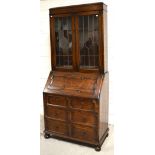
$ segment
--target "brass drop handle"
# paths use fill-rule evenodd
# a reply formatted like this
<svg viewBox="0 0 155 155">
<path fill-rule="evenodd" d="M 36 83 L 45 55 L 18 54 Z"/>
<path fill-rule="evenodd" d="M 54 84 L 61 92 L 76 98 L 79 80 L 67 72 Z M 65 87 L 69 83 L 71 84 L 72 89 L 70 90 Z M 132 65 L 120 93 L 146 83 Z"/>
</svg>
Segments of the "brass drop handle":
<svg viewBox="0 0 155 155">
<path fill-rule="evenodd" d="M 60 113 L 56 112 L 55 111 L 54 116 L 58 116 L 58 114 Z"/>
<path fill-rule="evenodd" d="M 82 131 L 81 135 L 84 136 L 86 135 L 86 132 L 84 131 Z"/>
<path fill-rule="evenodd" d="M 55 129 L 58 130 L 59 128 L 59 126 L 56 126 Z"/>
<path fill-rule="evenodd" d="M 81 108 L 83 108 L 84 101 L 81 101 Z"/>
<path fill-rule="evenodd" d="M 72 103 L 71 99 L 67 98 L 66 100 L 67 100 L 69 107 L 72 107 Z"/>
<path fill-rule="evenodd" d="M 79 93 L 82 91 L 79 90 L 75 90 Z"/>
</svg>

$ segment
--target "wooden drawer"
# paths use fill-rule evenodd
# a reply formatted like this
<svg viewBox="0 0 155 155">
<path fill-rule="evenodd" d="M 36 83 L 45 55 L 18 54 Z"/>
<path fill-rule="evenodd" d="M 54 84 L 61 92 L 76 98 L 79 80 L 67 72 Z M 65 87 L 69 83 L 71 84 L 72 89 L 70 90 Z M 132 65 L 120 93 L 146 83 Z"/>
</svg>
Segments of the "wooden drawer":
<svg viewBox="0 0 155 155">
<path fill-rule="evenodd" d="M 64 108 L 60 108 L 49 105 L 47 105 L 46 108 L 46 113 L 45 111 L 46 116 L 57 119 L 66 120 L 67 118 L 67 112 Z"/>
<path fill-rule="evenodd" d="M 50 104 L 56 105 L 65 106 L 67 105 L 67 101 L 65 97 L 64 96 L 60 96 L 55 95 L 51 96 L 48 96 L 47 99 L 47 103 Z"/>
<path fill-rule="evenodd" d="M 77 123 L 88 124 L 93 125 L 97 122 L 96 121 L 94 113 L 90 112 L 80 111 L 72 111 L 71 114 L 71 121 Z"/>
<path fill-rule="evenodd" d="M 69 104 L 71 108 L 80 109 L 89 110 L 93 111 L 94 109 L 94 104 L 92 100 L 86 99 L 81 99 L 73 98 L 72 100 L 71 98 L 70 104 Z"/>
<path fill-rule="evenodd" d="M 77 125 L 72 125 L 72 137 L 75 138 L 82 140 L 88 141 L 92 141 L 95 142 L 96 136 L 95 129 L 90 127 L 88 127 Z"/>
<path fill-rule="evenodd" d="M 67 135 L 68 131 L 67 133 L 68 129 L 67 131 L 68 127 L 67 124 L 64 123 L 59 121 L 47 119 L 45 121 L 46 125 L 45 123 L 46 129 L 47 131 L 51 131 L 55 133 Z"/>
</svg>

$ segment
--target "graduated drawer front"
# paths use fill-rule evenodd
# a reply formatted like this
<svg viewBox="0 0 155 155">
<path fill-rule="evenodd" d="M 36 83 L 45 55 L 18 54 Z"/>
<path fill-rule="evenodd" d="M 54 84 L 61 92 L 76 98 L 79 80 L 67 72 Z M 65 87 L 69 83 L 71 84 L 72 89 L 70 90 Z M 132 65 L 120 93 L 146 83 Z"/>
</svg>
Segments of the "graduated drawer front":
<svg viewBox="0 0 155 155">
<path fill-rule="evenodd" d="M 50 117 L 51 118 L 63 120 L 66 120 L 67 118 L 67 112 L 64 108 L 51 106 L 52 105 L 47 105 L 46 108 L 46 116 Z"/>
<path fill-rule="evenodd" d="M 53 96 L 48 96 L 47 99 L 47 103 L 50 104 L 62 106 L 66 106 L 67 105 L 67 101 L 65 97 L 64 96 L 52 95 Z"/>
<path fill-rule="evenodd" d="M 95 142 L 96 137 L 96 133 L 94 128 L 82 126 L 80 125 L 72 125 L 72 137 L 75 138 L 82 140 L 87 141 Z"/>
<path fill-rule="evenodd" d="M 95 113 L 83 111 L 71 111 L 71 121 L 77 123 L 87 124 L 91 125 L 95 125 L 96 123 L 95 124 L 96 120 L 94 114 Z"/>
<path fill-rule="evenodd" d="M 59 121 L 55 120 L 46 119 L 46 128 L 48 131 L 52 131 L 52 132 L 60 134 L 67 135 L 68 131 L 67 133 L 68 130 L 68 128 L 67 124 L 64 123 Z"/>
<path fill-rule="evenodd" d="M 94 104 L 92 100 L 86 99 L 81 99 L 73 98 L 72 100 L 71 98 L 70 105 L 71 108 L 80 109 L 89 110 L 93 111 L 94 109 Z"/>
</svg>

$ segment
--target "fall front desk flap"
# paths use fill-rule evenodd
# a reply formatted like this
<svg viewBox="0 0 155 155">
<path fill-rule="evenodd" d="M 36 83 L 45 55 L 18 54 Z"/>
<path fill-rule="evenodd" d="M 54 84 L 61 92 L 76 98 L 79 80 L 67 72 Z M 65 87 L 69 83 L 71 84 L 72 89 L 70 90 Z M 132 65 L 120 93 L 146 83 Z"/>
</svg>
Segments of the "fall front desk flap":
<svg viewBox="0 0 155 155">
<path fill-rule="evenodd" d="M 44 91 L 44 93 L 56 94 L 65 95 L 69 95 L 82 97 L 99 98 L 101 88 L 103 80 L 103 76 L 101 74 L 97 73 L 89 73 L 71 72 L 51 72 L 48 78 Z"/>
</svg>

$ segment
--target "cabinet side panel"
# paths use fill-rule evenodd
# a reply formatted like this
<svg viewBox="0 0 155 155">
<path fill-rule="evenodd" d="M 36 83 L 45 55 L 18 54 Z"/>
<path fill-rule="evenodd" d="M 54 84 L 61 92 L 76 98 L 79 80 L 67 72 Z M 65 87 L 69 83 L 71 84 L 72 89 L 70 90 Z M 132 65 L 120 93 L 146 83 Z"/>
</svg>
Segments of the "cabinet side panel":
<svg viewBox="0 0 155 155">
<path fill-rule="evenodd" d="M 107 72 L 104 76 L 103 82 L 102 84 L 102 88 L 100 96 L 100 109 L 99 124 L 99 140 L 103 135 L 106 130 L 107 130 L 108 126 L 108 111 L 109 107 L 108 109 L 109 105 L 109 75 Z"/>
<path fill-rule="evenodd" d="M 103 46 L 104 44 L 103 49 L 104 53 L 103 60 L 104 58 L 103 63 L 104 69 L 104 73 L 108 71 L 108 53 L 107 49 L 108 51 L 107 47 L 107 43 L 108 45 L 107 40 L 107 12 L 105 11 L 103 11 Z"/>
<path fill-rule="evenodd" d="M 45 117 L 46 113 L 46 109 L 45 105 L 47 101 L 47 97 L 45 93 L 43 93 L 43 100 L 44 114 L 44 131 L 48 130 L 47 129 L 47 125 Z"/>
<path fill-rule="evenodd" d="M 55 70 L 55 66 L 56 62 L 55 57 L 56 57 L 55 48 L 55 33 L 54 35 L 55 32 L 54 27 L 55 29 L 54 22 L 54 17 L 50 16 L 49 15 L 50 21 L 50 35 L 51 49 L 51 62 L 52 70 Z"/>
</svg>

